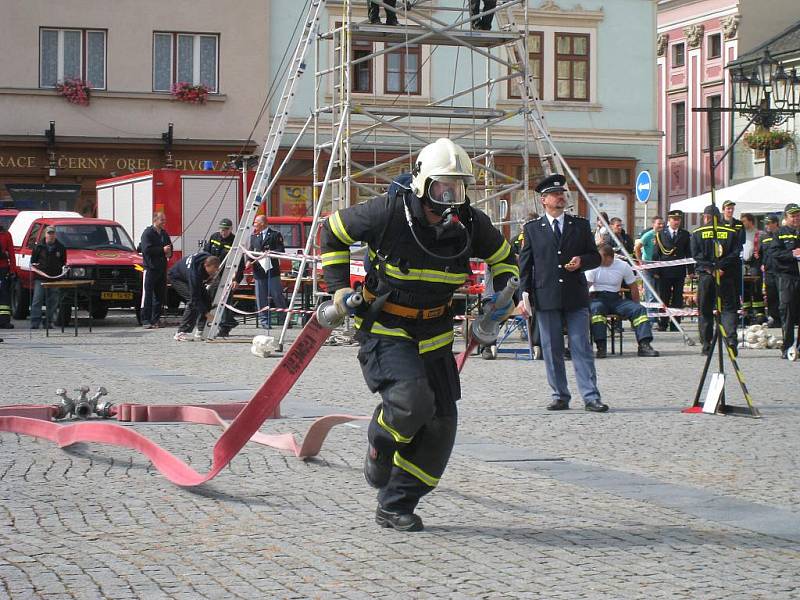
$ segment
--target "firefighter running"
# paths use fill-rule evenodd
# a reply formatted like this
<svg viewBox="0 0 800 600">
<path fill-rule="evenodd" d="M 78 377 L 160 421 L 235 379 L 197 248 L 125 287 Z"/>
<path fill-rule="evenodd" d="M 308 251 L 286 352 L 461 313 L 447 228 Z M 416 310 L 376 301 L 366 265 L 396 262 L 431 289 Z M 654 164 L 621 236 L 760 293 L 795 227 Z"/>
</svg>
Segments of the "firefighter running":
<svg viewBox="0 0 800 600">
<path fill-rule="evenodd" d="M 422 519 L 413 513 L 420 499 L 438 484 L 451 454 L 457 427 L 456 403 L 461 394 L 458 371 L 452 350 L 453 330 L 452 295 L 468 279 L 470 256 L 484 259 L 492 271 L 494 290 L 503 290 L 508 279 L 519 275 L 515 253 L 485 213 L 471 206 L 465 188 L 475 182 L 472 165 L 465 150 L 444 137 L 422 149 L 412 171 L 392 183 L 387 194 L 358 205 L 335 212 L 326 222 L 322 234 L 322 260 L 326 284 L 340 309 L 352 290 L 349 286 L 350 246 L 359 241 L 368 243 L 369 267 L 363 291 L 366 302 L 356 313 L 355 322 L 360 350 L 358 356 L 367 387 L 382 396 L 368 429 L 369 444 L 363 472 L 368 483 L 379 490 L 376 523 L 402 531 L 422 531 Z M 495 310 L 497 320 L 508 317 L 514 309 L 513 301 Z"/>
</svg>

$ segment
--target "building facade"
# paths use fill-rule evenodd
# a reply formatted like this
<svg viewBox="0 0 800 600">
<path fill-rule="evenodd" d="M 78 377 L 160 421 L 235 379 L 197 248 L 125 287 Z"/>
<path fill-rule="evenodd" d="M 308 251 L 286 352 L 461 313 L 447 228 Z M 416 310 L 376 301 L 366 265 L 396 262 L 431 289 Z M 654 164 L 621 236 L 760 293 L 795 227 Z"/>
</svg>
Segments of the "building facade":
<svg viewBox="0 0 800 600">
<path fill-rule="evenodd" d="M 221 10 L 219 3 L 205 0 L 114 2 L 112 6 L 99 0 L 67 0 L 63 2 L 0 0 L 0 54 L 6 58 L 0 64 L 0 203 L 15 200 L 19 207 L 45 207 L 76 210 L 88 215 L 95 213 L 95 180 L 155 168 L 200 169 L 204 161 L 212 161 L 215 168 L 222 168 L 231 153 L 252 152 L 265 130 L 265 120 L 252 132 L 252 125 L 261 108 L 267 84 L 270 47 L 265 34 L 271 3 L 258 0 L 241 0 L 235 11 Z M 193 94 L 208 92 L 204 104 L 184 101 L 172 92 L 177 84 L 184 84 L 183 100 L 191 100 Z M 58 86 L 65 82 L 73 84 L 61 94 Z"/>
<path fill-rule="evenodd" d="M 739 10 L 737 0 L 660 0 L 658 4 L 657 56 L 659 128 L 665 133 L 660 146 L 661 170 L 659 185 L 661 212 L 666 212 L 672 203 L 709 191 L 711 182 L 709 148 L 713 148 L 716 157 L 720 156 L 730 137 L 732 119 L 729 113 L 694 113 L 695 108 L 729 106 L 730 84 L 727 68 L 738 56 Z M 729 161 L 725 159 L 716 172 L 716 186 L 724 186 L 729 174 Z"/>
<path fill-rule="evenodd" d="M 647 170 L 657 177 L 659 132 L 656 121 L 656 84 L 651 66 L 655 60 L 656 2 L 636 0 L 580 0 L 530 0 L 528 4 L 530 64 L 556 145 L 601 209 L 622 218 L 629 230 L 640 230 L 645 207 L 635 201 L 634 182 L 638 171 Z M 473 106 L 518 110 L 522 105 L 505 79 L 507 68 L 482 58 L 471 54 L 463 47 L 420 45 L 404 51 L 393 51 L 353 67 L 350 80 L 355 99 L 364 104 L 394 105 L 405 109 L 426 107 L 456 90 L 469 88 L 488 78 L 500 81 L 490 89 L 477 89 L 471 99 Z M 411 120 L 411 132 L 378 127 L 373 141 L 354 150 L 357 161 L 366 167 L 421 147 L 425 140 L 465 134 L 474 123 L 460 119 L 426 117 Z M 312 145 L 310 134 L 272 195 L 271 211 L 275 214 L 310 206 Z M 494 157 L 497 170 L 520 175 L 522 160 L 516 149 L 522 141 L 523 122 L 518 116 L 491 127 L 491 146 L 502 150 Z M 315 94 L 319 105 L 329 104 L 335 91 L 310 77 L 303 79 L 291 112 L 290 131 L 297 132 L 313 109 Z M 270 22 L 271 72 L 277 72 L 279 61 L 302 10 L 302 3 L 291 3 Z M 452 23 L 463 17 L 461 0 L 442 0 L 414 7 L 408 18 L 399 14 L 400 22 L 412 24 L 411 16 Z M 345 2 L 328 1 L 322 27 L 332 29 L 345 18 Z M 458 140 L 472 156 L 480 155 L 487 143 L 484 132 Z M 314 69 L 325 69 L 336 63 L 331 44 L 319 48 Z M 386 49 L 382 41 L 355 44 L 354 58 Z M 509 194 L 509 219 L 525 218 L 520 194 Z M 366 3 L 351 3 L 354 22 L 366 20 Z M 573 211 L 591 217 L 584 200 L 575 199 Z M 536 160 L 530 162 L 532 181 L 543 174 Z M 410 171 L 410 160 L 396 163 L 396 172 Z M 524 9 L 514 8 L 515 23 L 523 24 Z M 465 104 L 464 99 L 447 104 Z"/>
</svg>

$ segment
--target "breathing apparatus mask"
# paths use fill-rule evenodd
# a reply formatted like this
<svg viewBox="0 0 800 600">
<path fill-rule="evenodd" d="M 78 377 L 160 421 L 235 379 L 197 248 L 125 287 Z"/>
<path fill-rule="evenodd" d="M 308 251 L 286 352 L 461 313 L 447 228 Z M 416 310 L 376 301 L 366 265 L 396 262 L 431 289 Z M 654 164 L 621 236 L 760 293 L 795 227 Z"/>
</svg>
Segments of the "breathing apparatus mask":
<svg viewBox="0 0 800 600">
<path fill-rule="evenodd" d="M 443 221 L 433 226 L 438 230 L 447 231 L 462 228 L 460 209 L 466 202 L 466 187 L 462 176 L 441 175 L 439 176 L 431 176 L 427 184 L 427 188 L 423 201 L 433 213 L 441 217 Z"/>
</svg>

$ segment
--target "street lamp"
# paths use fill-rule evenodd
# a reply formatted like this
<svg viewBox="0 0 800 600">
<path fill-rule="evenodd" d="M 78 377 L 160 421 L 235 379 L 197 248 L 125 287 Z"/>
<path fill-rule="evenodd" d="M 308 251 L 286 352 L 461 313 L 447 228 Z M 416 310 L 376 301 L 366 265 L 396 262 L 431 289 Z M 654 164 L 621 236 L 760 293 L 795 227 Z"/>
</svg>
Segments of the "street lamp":
<svg viewBox="0 0 800 600">
<path fill-rule="evenodd" d="M 788 74 L 782 64 L 771 56 L 767 49 L 762 58 L 752 69 L 749 78 L 745 73 L 744 68 L 740 66 L 732 72 L 731 77 L 733 93 L 733 111 L 750 118 L 750 122 L 762 129 L 769 130 L 784 123 L 800 111 L 800 78 L 794 68 Z M 770 149 L 768 144 L 764 149 L 765 163 L 765 174 L 770 176 Z"/>
</svg>

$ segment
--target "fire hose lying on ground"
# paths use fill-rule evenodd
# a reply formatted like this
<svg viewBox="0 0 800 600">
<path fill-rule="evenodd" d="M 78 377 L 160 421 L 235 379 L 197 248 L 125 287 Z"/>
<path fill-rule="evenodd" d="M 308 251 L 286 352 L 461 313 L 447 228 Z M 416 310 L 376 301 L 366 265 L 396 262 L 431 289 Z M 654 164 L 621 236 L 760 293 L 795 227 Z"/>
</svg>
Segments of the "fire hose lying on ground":
<svg viewBox="0 0 800 600">
<path fill-rule="evenodd" d="M 258 431 L 266 420 L 276 414 L 280 403 L 336 327 L 346 317 L 329 301 L 321 305 L 281 360 L 248 402 L 242 403 L 195 405 L 173 405 L 113 404 L 104 399 L 108 391 L 101 387 L 90 397 L 88 387 L 81 387 L 78 400 L 71 399 L 63 388 L 56 391 L 62 402 L 54 405 L 21 405 L 0 407 L 0 430 L 50 440 L 62 448 L 79 443 L 92 442 L 128 448 L 146 456 L 157 470 L 174 484 L 188 487 L 200 485 L 216 477 L 249 441 L 290 452 L 302 460 L 318 454 L 329 432 L 334 426 L 356 420 L 369 420 L 371 417 L 336 414 L 321 417 L 312 424 L 299 445 L 292 434 L 263 434 Z M 91 415 L 126 422 L 180 422 L 221 426 L 225 430 L 214 445 L 210 470 L 206 473 L 199 473 L 186 463 L 134 429 L 107 421 L 89 421 Z M 456 361 L 460 370 L 478 343 L 486 343 L 494 331 L 495 340 L 501 323 L 493 316 L 494 306 L 503 306 L 510 302 L 519 280 L 512 280 L 487 308 L 484 316 L 474 322 L 472 341 Z M 352 294 L 346 301 L 351 310 L 362 303 L 361 294 Z M 72 416 L 81 421 L 65 425 L 52 420 Z"/>
</svg>

